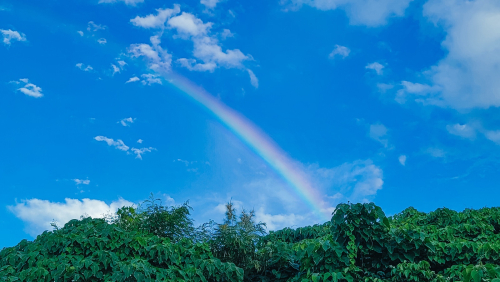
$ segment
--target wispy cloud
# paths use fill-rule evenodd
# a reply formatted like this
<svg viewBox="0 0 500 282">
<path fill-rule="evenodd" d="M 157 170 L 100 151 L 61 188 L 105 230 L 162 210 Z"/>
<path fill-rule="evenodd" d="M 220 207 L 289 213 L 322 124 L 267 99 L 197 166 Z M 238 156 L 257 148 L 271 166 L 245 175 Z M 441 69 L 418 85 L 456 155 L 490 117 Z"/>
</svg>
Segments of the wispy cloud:
<svg viewBox="0 0 500 282">
<path fill-rule="evenodd" d="M 78 63 L 77 62 L 76 67 L 83 71 L 88 72 L 92 71 L 93 69 L 93 67 L 89 65 L 86 66 L 82 63 Z"/>
<path fill-rule="evenodd" d="M 26 225 L 25 231 L 29 234 L 34 237 L 46 230 L 52 230 L 50 223 L 56 221 L 60 226 L 73 219 L 78 219 L 82 216 L 90 216 L 94 218 L 100 218 L 107 214 L 116 212 L 118 208 L 125 206 L 131 206 L 134 204 L 121 198 L 109 204 L 99 200 L 89 199 L 82 199 L 82 200 L 66 198 L 64 203 L 53 202 L 34 198 L 36 199 L 25 200 L 12 206 L 7 207 L 14 215 L 23 221 Z"/>
<path fill-rule="evenodd" d="M 398 159 L 401 165 L 405 166 L 407 158 L 407 156 L 405 155 L 400 155 Z"/>
<path fill-rule="evenodd" d="M 43 97 L 42 88 L 32 83 L 30 83 L 28 79 L 24 78 L 22 79 L 17 80 L 19 81 L 11 81 L 10 83 L 21 85 L 21 87 L 16 89 L 19 91 L 24 94 L 35 98 L 39 98 Z"/>
<path fill-rule="evenodd" d="M 258 79 L 255 75 L 252 70 L 248 69 L 247 70 L 247 71 L 250 77 L 251 83 L 254 88 L 258 88 L 259 87 L 259 83 Z"/>
<path fill-rule="evenodd" d="M 104 45 L 108 42 L 107 41 L 105 38 L 101 38 L 97 40 L 98 43 L 102 45 Z"/>
<path fill-rule="evenodd" d="M 19 31 L 14 31 L 10 29 L 6 30 L 2 29 L 0 29 L 0 33 L 2 34 L 3 40 L 4 45 L 11 45 L 11 41 L 27 41 L 26 36 L 22 33 L 17 32 Z"/>
<path fill-rule="evenodd" d="M 384 65 L 381 64 L 377 62 L 373 62 L 364 67 L 367 69 L 370 69 L 375 71 L 377 75 L 382 75 L 383 73 Z"/>
<path fill-rule="evenodd" d="M 215 8 L 216 6 L 221 0 L 200 0 L 200 3 L 206 7 L 206 8 L 211 9 Z"/>
<path fill-rule="evenodd" d="M 447 125 L 446 128 L 449 133 L 458 136 L 463 137 L 461 138 L 474 139 L 476 136 L 476 129 L 472 126 L 468 124 L 462 124 L 456 123 L 458 124 Z"/>
<path fill-rule="evenodd" d="M 136 5 L 144 2 L 144 0 L 99 0 L 98 4 L 109 3 L 117 3 L 121 2 L 125 4 L 126 5 L 132 6 L 136 6 Z"/>
<path fill-rule="evenodd" d="M 333 51 L 329 54 L 329 58 L 332 59 L 336 58 L 337 57 L 345 58 L 349 56 L 350 52 L 351 52 L 349 48 L 344 46 L 339 45 L 335 45 L 335 47 Z"/>
<path fill-rule="evenodd" d="M 91 32 L 95 32 L 101 30 L 105 30 L 107 27 L 104 25 L 97 24 L 92 21 L 89 21 L 87 27 L 87 31 Z"/>
<path fill-rule="evenodd" d="M 136 154 L 136 158 L 138 158 L 142 160 L 142 154 L 149 152 L 153 152 L 151 151 L 156 150 L 158 149 L 151 147 L 147 147 L 149 148 L 143 148 L 137 149 L 139 148 L 133 148 L 131 149 L 134 154 Z"/>
<path fill-rule="evenodd" d="M 85 180 L 79 179 L 73 179 L 73 180 L 76 184 L 77 185 L 83 184 L 84 185 L 88 185 L 90 184 L 90 180 L 86 179 Z"/>
<path fill-rule="evenodd" d="M 153 74 L 145 74 L 141 75 L 142 78 L 141 83 L 144 85 L 160 84 L 161 86 L 162 82 L 161 77 L 157 75 Z"/>
<path fill-rule="evenodd" d="M 374 124 L 370 125 L 369 130 L 369 136 L 370 138 L 379 142 L 386 147 L 388 147 L 388 143 L 387 134 L 388 130 L 383 124 L 377 123 L 378 124 Z"/>
<path fill-rule="evenodd" d="M 299 9 L 303 5 L 308 5 L 324 11 L 329 10 L 334 10 L 339 8 L 344 10 L 349 18 L 351 24 L 355 25 L 378 26 L 385 25 L 390 17 L 399 17 L 404 16 L 405 11 L 409 4 L 413 0 L 381 0 L 375 1 L 353 0 L 282 0 L 281 3 L 287 6 L 289 10 L 294 10 Z"/>
<path fill-rule="evenodd" d="M 106 136 L 96 136 L 94 139 L 97 141 L 101 141 L 105 142 L 110 146 L 112 146 L 120 150 L 124 151 L 128 151 L 129 149 L 130 148 L 126 145 L 125 145 L 123 141 L 119 139 L 115 141 L 114 139 L 105 137 Z"/>
<path fill-rule="evenodd" d="M 126 127 L 131 125 L 136 119 L 137 118 L 128 117 L 130 118 L 125 118 L 119 121 L 118 123 L 122 124 L 121 125 Z"/>
</svg>

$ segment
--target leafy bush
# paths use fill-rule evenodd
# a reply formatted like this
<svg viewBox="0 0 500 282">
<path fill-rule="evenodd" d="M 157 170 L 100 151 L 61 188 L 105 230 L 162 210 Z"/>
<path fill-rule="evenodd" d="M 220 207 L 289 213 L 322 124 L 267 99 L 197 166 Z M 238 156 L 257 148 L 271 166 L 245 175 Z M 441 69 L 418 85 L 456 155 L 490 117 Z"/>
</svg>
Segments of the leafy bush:
<svg viewBox="0 0 500 282">
<path fill-rule="evenodd" d="M 68 222 L 64 227 L 44 232 L 32 242 L 24 240 L 14 247 L 3 249 L 0 253 L 0 281 L 343 281 L 388 282 L 418 281 L 429 282 L 459 281 L 464 282 L 500 282 L 500 208 L 468 209 L 458 212 L 444 208 L 427 214 L 410 208 L 388 218 L 380 208 L 373 204 L 339 204 L 330 221 L 323 224 L 293 229 L 287 228 L 266 234 L 265 223 L 256 223 L 254 212 L 243 211 L 238 215 L 231 202 L 226 205 L 226 218 L 221 224 L 212 221 L 197 228 L 193 227 L 189 204 L 168 208 L 152 198 L 140 206 L 122 208 L 115 217 L 104 219 L 84 218 Z"/>
</svg>

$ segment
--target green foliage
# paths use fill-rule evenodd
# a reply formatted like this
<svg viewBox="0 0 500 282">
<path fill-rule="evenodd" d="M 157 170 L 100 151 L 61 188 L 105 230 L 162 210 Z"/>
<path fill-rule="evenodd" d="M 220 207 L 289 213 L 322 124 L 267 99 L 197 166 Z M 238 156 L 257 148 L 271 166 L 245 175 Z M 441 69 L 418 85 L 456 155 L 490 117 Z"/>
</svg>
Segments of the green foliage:
<svg viewBox="0 0 500 282">
<path fill-rule="evenodd" d="M 152 198 L 138 207 L 121 208 L 116 216 L 107 220 L 86 218 L 71 221 L 61 228 L 44 232 L 32 242 L 24 240 L 14 247 L 3 249 L 0 253 L 0 281 L 263 281 L 325 281 L 402 282 L 411 281 L 434 282 L 500 282 L 500 208 L 468 209 L 458 212 L 444 208 L 428 213 L 420 212 L 411 207 L 389 218 L 375 204 L 341 204 L 337 206 L 331 220 L 323 224 L 293 229 L 287 228 L 266 234 L 264 223 L 256 223 L 254 211 L 237 213 L 231 202 L 226 205 L 226 217 L 222 223 L 210 222 L 194 229 L 188 204 L 176 207 L 165 207 Z"/>
<path fill-rule="evenodd" d="M 190 216 L 190 212 L 191 208 L 187 202 L 180 206 L 175 206 L 169 207 L 162 205 L 160 199 L 155 199 L 152 194 L 149 199 L 141 203 L 137 208 L 133 207 L 124 207 L 119 209 L 114 217 L 108 217 L 108 221 L 125 230 L 132 231 L 136 231 L 154 235 L 165 238 L 169 238 L 174 241 L 197 236 L 196 230 L 193 226 L 193 221 Z"/>
</svg>

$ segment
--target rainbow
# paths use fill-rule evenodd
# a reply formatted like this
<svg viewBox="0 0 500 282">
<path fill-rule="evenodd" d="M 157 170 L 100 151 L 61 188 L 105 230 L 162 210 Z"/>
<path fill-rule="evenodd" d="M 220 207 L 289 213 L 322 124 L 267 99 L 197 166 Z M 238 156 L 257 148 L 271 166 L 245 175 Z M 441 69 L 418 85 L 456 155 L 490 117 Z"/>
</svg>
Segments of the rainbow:
<svg viewBox="0 0 500 282">
<path fill-rule="evenodd" d="M 167 81 L 215 116 L 267 163 L 285 180 L 294 191 L 310 208 L 315 215 L 326 221 L 330 219 L 331 215 L 323 208 L 323 201 L 317 191 L 312 185 L 302 170 L 298 168 L 294 161 L 287 156 L 278 145 L 273 142 L 266 134 L 246 118 L 211 95 L 205 90 L 184 77 L 174 73 L 163 74 Z"/>
</svg>

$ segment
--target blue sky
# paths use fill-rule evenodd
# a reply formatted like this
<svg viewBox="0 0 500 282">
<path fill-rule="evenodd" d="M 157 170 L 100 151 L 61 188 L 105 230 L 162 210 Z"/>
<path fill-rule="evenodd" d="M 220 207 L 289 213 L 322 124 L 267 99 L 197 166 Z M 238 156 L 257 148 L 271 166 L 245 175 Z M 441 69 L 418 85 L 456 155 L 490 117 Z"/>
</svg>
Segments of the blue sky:
<svg viewBox="0 0 500 282">
<path fill-rule="evenodd" d="M 172 1 L 142 0 L 21 1 L 0 0 L 0 147 L 0 223 L 10 231 L 0 233 L 0 247 L 13 245 L 24 238 L 31 239 L 47 228 L 53 219 L 61 223 L 84 214 L 98 216 L 146 199 L 151 192 L 171 206 L 189 200 L 197 223 L 223 218 L 223 204 L 232 199 L 239 208 L 255 209 L 258 219 L 267 222 L 270 229 L 313 224 L 320 221 L 290 183 L 215 114 L 172 85 L 172 74 L 188 79 L 262 131 L 281 150 L 289 163 L 303 175 L 322 199 L 321 208 L 331 212 L 338 202 L 374 202 L 391 215 L 411 206 L 426 212 L 443 206 L 458 210 L 498 205 L 500 125 L 500 2 L 493 0 L 309 0 L 237 1 L 230 0 Z"/>
</svg>

